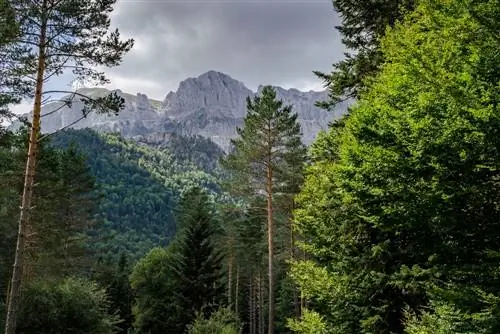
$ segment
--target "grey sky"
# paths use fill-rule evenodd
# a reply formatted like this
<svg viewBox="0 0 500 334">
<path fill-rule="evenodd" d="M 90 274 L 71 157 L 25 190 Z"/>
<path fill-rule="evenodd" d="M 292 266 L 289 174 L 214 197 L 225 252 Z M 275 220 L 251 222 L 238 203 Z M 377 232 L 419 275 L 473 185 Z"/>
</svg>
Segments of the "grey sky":
<svg viewBox="0 0 500 334">
<path fill-rule="evenodd" d="M 177 89 L 179 82 L 189 77 L 197 76 L 209 70 L 221 71 L 246 84 L 249 88 L 254 89 L 260 84 L 280 85 L 286 88 L 292 87 L 305 90 L 322 88 L 322 82 L 313 75 L 312 70 L 330 71 L 332 63 L 341 58 L 344 50 L 334 26 L 338 24 L 338 18 L 334 12 L 331 0 L 119 0 L 112 15 L 112 27 L 118 27 L 124 37 L 133 37 L 136 42 L 134 49 L 126 55 L 121 66 L 105 70 L 112 82 L 108 88 L 118 88 L 125 92 L 134 94 L 138 92 L 145 93 L 151 98 L 162 100 L 169 91 Z M 65 75 L 50 81 L 46 89 L 69 85 L 71 78 Z M 27 101 L 13 109 L 19 112 L 29 110 L 31 103 Z"/>
<path fill-rule="evenodd" d="M 175 90 L 179 82 L 188 77 L 197 76 L 209 70 L 225 72 L 253 89 L 260 84 L 272 84 L 303 89 L 321 89 L 321 82 L 312 74 L 313 70 L 329 70 L 333 62 L 342 56 L 343 50 L 339 37 L 334 27 L 338 22 L 330 0 L 128 0 L 119 0 L 112 18 L 112 25 L 118 27 L 124 36 L 136 39 L 136 46 L 126 57 L 120 67 L 107 71 L 113 82 L 111 86 L 131 93 L 143 92 L 152 98 L 163 99 L 169 90 Z"/>
</svg>

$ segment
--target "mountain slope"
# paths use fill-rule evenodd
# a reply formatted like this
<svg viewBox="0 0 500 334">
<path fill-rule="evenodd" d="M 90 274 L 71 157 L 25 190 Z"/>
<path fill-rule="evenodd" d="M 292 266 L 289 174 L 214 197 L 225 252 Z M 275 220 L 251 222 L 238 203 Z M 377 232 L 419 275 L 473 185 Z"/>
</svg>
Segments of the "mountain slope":
<svg viewBox="0 0 500 334">
<path fill-rule="evenodd" d="M 112 115 L 100 115 L 92 114 L 71 127 L 76 129 L 89 127 L 96 130 L 108 132 L 120 132 L 124 137 L 147 136 L 152 134 L 175 133 L 187 136 L 199 135 L 210 139 L 219 145 L 226 151 L 229 147 L 231 138 L 236 137 L 236 126 L 242 126 L 244 117 L 246 113 L 246 97 L 256 95 L 242 83 L 225 74 L 213 71 L 209 71 L 196 78 L 189 78 L 181 82 L 176 92 L 169 92 L 163 101 L 152 100 L 143 94 L 132 95 L 117 91 L 125 98 L 126 104 L 125 108 L 118 116 Z M 327 128 L 329 122 L 344 113 L 347 107 L 347 103 L 339 106 L 334 112 L 328 112 L 314 106 L 315 101 L 327 99 L 327 92 L 304 92 L 294 89 L 284 89 L 276 86 L 277 94 L 285 103 L 293 105 L 298 114 L 298 119 L 302 126 L 304 142 L 308 144 L 312 142 L 319 131 Z M 71 108 L 64 107 L 53 113 L 56 109 L 61 107 L 61 103 L 53 103 L 45 105 L 43 113 L 48 115 L 42 119 L 42 131 L 47 132 L 53 132 L 70 124 L 81 117 L 81 102 L 76 101 Z M 91 95 L 98 95 L 106 93 L 106 89 L 98 88 L 85 88 L 80 92 Z M 259 87 L 257 94 L 263 88 Z"/>
<path fill-rule="evenodd" d="M 202 138 L 186 138 L 179 136 L 164 140 L 161 147 L 150 147 L 155 144 L 144 139 L 142 143 L 124 139 L 117 134 L 101 134 L 89 129 L 64 131 L 53 137 L 52 144 L 58 147 L 77 146 L 78 150 L 86 155 L 91 172 L 96 179 L 100 196 L 96 216 L 97 220 L 103 223 L 93 234 L 92 248 L 100 254 L 117 255 L 123 251 L 129 253 L 133 258 L 137 258 L 156 245 L 166 245 L 175 232 L 174 210 L 181 193 L 189 186 L 198 185 L 211 190 L 214 195 L 218 192 L 216 165 L 222 151 L 214 144 Z M 201 159 L 195 159 L 196 152 L 205 152 Z M 192 152 L 192 156 L 180 153 L 187 151 Z"/>
</svg>

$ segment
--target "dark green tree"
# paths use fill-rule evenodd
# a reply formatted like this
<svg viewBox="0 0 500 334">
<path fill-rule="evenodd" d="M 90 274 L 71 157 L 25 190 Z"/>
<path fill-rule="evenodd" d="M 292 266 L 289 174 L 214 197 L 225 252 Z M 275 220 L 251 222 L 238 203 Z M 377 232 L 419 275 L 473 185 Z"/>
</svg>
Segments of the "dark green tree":
<svg viewBox="0 0 500 334">
<path fill-rule="evenodd" d="M 266 199 L 268 259 L 268 329 L 269 333 L 274 333 L 275 303 L 275 235 L 276 231 L 275 220 L 275 212 L 276 206 L 275 197 L 295 191 L 297 178 L 300 176 L 305 154 L 305 149 L 301 141 L 301 130 L 297 118 L 297 114 L 292 112 L 292 106 L 283 106 L 283 102 L 277 99 L 275 90 L 271 86 L 267 86 L 262 89 L 261 95 L 247 100 L 247 114 L 244 121 L 244 127 L 236 129 L 240 138 L 232 141 L 233 150 L 223 162 L 224 166 L 231 172 L 235 190 L 247 197 L 252 197 L 256 194 L 264 194 Z"/>
<path fill-rule="evenodd" d="M 130 284 L 129 277 L 131 271 L 131 267 L 126 253 L 121 253 L 117 262 L 110 260 L 99 261 L 93 268 L 94 272 L 93 277 L 98 284 L 106 289 L 111 309 L 114 310 L 121 320 L 118 333 L 127 334 L 132 327 L 133 321 L 132 309 L 133 297 L 133 292 Z"/>
<path fill-rule="evenodd" d="M 309 323 L 320 321 L 329 333 L 427 333 L 418 329 L 424 326 L 437 332 L 451 324 L 450 331 L 496 333 L 499 328 L 489 315 L 496 314 L 500 289 L 497 248 L 500 231 L 500 186 L 498 179 L 500 172 L 500 115 L 498 111 L 499 81 L 497 66 L 500 61 L 498 31 L 500 4 L 498 0 L 437 1 L 421 0 L 416 10 L 388 32 L 381 42 L 385 62 L 376 78 L 369 85 L 342 128 L 334 128 L 316 143 L 313 150 L 314 165 L 309 168 L 306 183 L 298 199 L 299 208 L 296 212 L 296 227 L 304 238 L 303 248 L 312 256 L 311 261 L 299 261 L 291 272 L 310 301 Z M 416 317 L 405 325 L 407 311 Z M 304 324 L 292 323 L 293 328 L 311 328 Z"/>
<path fill-rule="evenodd" d="M 34 191 L 34 201 L 37 205 L 32 212 L 36 215 L 38 224 L 31 227 L 27 239 L 27 247 L 24 276 L 26 281 L 72 275 L 87 274 L 93 261 L 88 252 L 87 232 L 94 224 L 94 209 L 97 199 L 93 196 L 94 181 L 90 174 L 84 157 L 71 149 L 56 149 L 47 142 L 41 144 L 37 171 L 42 177 L 41 186 Z M 0 135 L 0 232 L 3 236 L 0 245 L 0 289 L 6 293 L 8 289 L 8 277 L 15 250 L 16 228 L 16 220 L 19 213 L 17 202 L 22 192 L 23 168 L 27 143 L 25 129 L 19 133 L 5 132 Z M 45 233 L 48 229 L 52 233 Z"/>
<path fill-rule="evenodd" d="M 130 283 L 135 295 L 135 299 L 133 304 L 134 326 L 140 333 L 162 333 L 170 331 L 173 333 L 183 333 L 182 327 L 178 325 L 178 315 L 182 311 L 176 303 L 176 281 L 174 278 L 172 267 L 173 261 L 174 245 L 173 244 L 167 248 L 156 247 L 138 261 L 134 267 L 130 276 Z"/>
<path fill-rule="evenodd" d="M 177 222 L 178 230 L 175 238 L 167 249 L 156 248 L 137 263 L 131 276 L 131 283 L 136 295 L 136 299 L 133 307 L 135 318 L 134 327 L 141 332 L 155 332 L 184 333 L 198 314 L 207 317 L 224 303 L 224 290 L 222 266 L 222 253 L 215 243 L 218 232 L 213 209 L 206 193 L 199 188 L 195 187 L 187 191 L 180 201 L 178 208 Z"/>
<path fill-rule="evenodd" d="M 178 246 L 173 267 L 176 279 L 176 293 L 182 312 L 180 322 L 183 329 L 193 322 L 198 312 L 208 315 L 219 307 L 224 301 L 224 290 L 222 266 L 222 251 L 215 243 L 218 232 L 215 217 L 215 213 L 207 195 L 201 188 L 196 187 L 189 190 L 182 198 L 179 204 L 177 218 L 178 226 Z"/>
<path fill-rule="evenodd" d="M 329 101 L 324 101 L 317 103 L 324 108 L 331 108 L 341 101 L 348 99 L 357 99 L 364 88 L 367 79 L 374 76 L 379 70 L 384 61 L 384 56 L 380 49 L 380 40 L 385 35 L 386 29 L 395 25 L 398 20 L 402 19 L 405 13 L 414 9 L 416 0 L 333 0 L 333 5 L 341 20 L 341 25 L 336 27 L 342 37 L 342 41 L 346 48 L 345 59 L 339 61 L 333 65 L 333 70 L 330 74 L 314 71 L 324 82 L 329 91 Z"/>
<path fill-rule="evenodd" d="M 34 100 L 24 184 L 19 221 L 19 230 L 10 289 L 5 334 L 14 334 L 16 326 L 16 311 L 18 307 L 22 283 L 25 237 L 30 225 L 29 221 L 34 185 L 38 149 L 40 137 L 41 115 L 41 104 L 51 98 L 49 94 L 57 94 L 57 91 L 46 91 L 43 86 L 51 77 L 60 75 L 66 70 L 70 70 L 79 80 L 90 79 L 100 83 L 108 81 L 103 73 L 95 70 L 95 66 L 115 66 L 119 64 L 124 54 L 130 50 L 133 45 L 133 40 L 121 41 L 118 30 L 109 33 L 110 21 L 109 17 L 116 0 L 91 0 L 87 1 L 69 0 L 46 0 L 36 1 L 10 0 L 9 5 L 18 24 L 15 39 L 0 48 L 0 58 L 3 66 L 9 68 L 8 79 L 29 87 Z M 115 94 L 93 99 L 74 92 L 70 100 L 66 100 L 65 104 L 71 104 L 72 99 L 76 94 L 85 102 L 82 118 L 92 110 L 103 112 L 113 111 L 117 112 L 123 107 L 124 99 Z"/>
<path fill-rule="evenodd" d="M 117 324 L 121 321 L 110 309 L 108 300 L 105 290 L 97 286 L 94 282 L 69 277 L 63 280 L 34 282 L 27 285 L 23 292 L 23 300 L 21 304 L 18 329 L 19 333 L 34 334 L 70 333 L 81 334 L 93 333 L 98 334 L 111 334 L 117 332 Z"/>
</svg>

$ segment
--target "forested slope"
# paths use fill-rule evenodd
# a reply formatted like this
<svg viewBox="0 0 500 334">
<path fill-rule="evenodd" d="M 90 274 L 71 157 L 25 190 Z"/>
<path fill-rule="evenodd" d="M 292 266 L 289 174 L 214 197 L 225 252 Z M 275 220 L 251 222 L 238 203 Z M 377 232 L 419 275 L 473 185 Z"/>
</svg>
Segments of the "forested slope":
<svg viewBox="0 0 500 334">
<path fill-rule="evenodd" d="M 96 214 L 101 223 L 97 229 L 91 232 L 94 237 L 93 248 L 103 254 L 118 254 L 124 251 L 134 258 L 156 245 L 166 245 L 175 232 L 173 213 L 179 195 L 189 186 L 198 185 L 208 189 L 214 194 L 218 193 L 217 176 L 217 162 L 221 152 L 215 144 L 205 139 L 176 136 L 170 141 L 159 144 L 146 140 L 141 143 L 124 139 L 116 134 L 101 134 L 89 129 L 64 131 L 52 138 L 52 144 L 58 147 L 75 146 L 86 158 L 92 175 L 96 178 L 97 190 L 99 197 Z"/>
</svg>

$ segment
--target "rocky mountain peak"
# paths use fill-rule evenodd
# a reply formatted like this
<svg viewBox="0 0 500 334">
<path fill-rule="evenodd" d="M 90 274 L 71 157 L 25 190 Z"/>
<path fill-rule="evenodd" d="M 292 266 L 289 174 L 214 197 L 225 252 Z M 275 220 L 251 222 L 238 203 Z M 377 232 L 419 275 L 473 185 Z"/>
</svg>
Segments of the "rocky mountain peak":
<svg viewBox="0 0 500 334">
<path fill-rule="evenodd" d="M 184 79 L 176 91 L 168 93 L 163 102 L 151 99 L 141 92 L 134 95 L 119 91 L 126 101 L 125 108 L 118 116 L 91 114 L 71 127 L 76 128 L 91 128 L 101 131 L 119 132 L 126 137 L 132 137 L 159 134 L 156 138 L 162 138 L 161 134 L 175 133 L 183 135 L 198 135 L 210 139 L 226 150 L 229 148 L 230 140 L 236 136 L 236 127 L 242 127 L 246 109 L 246 98 L 255 96 L 264 86 L 260 86 L 257 92 L 253 92 L 242 83 L 226 74 L 215 71 L 209 71 L 197 77 Z M 330 121 L 340 116 L 347 108 L 347 104 L 341 105 L 334 112 L 328 112 L 315 106 L 315 101 L 327 99 L 327 91 L 317 92 L 313 91 L 303 92 L 296 89 L 287 89 L 275 87 L 279 98 L 292 107 L 298 114 L 298 119 L 301 124 L 304 142 L 308 144 L 313 141 L 319 130 L 327 128 Z M 53 132 L 70 124 L 81 116 L 81 104 L 77 97 L 71 108 L 64 107 L 43 119 L 42 132 Z M 79 92 L 86 95 L 101 96 L 111 91 L 101 88 L 83 88 Z M 61 107 L 59 103 L 45 105 L 43 113 L 47 113 Z"/>
</svg>

